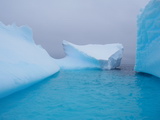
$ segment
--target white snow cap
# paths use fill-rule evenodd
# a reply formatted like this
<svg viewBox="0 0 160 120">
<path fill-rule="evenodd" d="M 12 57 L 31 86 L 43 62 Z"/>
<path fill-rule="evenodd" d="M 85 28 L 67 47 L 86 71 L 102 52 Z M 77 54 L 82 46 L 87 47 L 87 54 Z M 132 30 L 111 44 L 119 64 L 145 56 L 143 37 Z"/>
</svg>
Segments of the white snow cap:
<svg viewBox="0 0 160 120">
<path fill-rule="evenodd" d="M 63 45 L 65 52 L 67 55 L 66 57 L 62 59 L 57 62 L 62 67 L 60 68 L 71 69 L 76 69 L 81 68 L 79 69 L 86 68 L 93 68 L 108 69 L 112 69 L 120 66 L 120 63 L 122 58 L 123 48 L 122 44 L 117 43 L 111 44 L 100 45 L 100 44 L 79 45 L 76 45 L 67 41 L 64 40 L 63 43 Z"/>
</svg>

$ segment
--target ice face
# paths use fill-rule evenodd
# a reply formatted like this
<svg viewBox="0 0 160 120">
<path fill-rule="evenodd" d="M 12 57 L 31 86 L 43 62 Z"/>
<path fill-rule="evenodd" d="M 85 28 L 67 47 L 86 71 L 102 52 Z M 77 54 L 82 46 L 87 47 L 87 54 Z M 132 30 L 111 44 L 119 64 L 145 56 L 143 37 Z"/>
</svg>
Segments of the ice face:
<svg viewBox="0 0 160 120">
<path fill-rule="evenodd" d="M 26 26 L 18 27 L 15 25 L 9 25 L 7 26 L 2 23 L 0 23 L 0 97 L 10 94 L 27 86 L 45 78 L 55 73 L 59 70 L 59 68 L 55 63 L 54 59 L 50 57 L 46 51 L 40 46 L 37 46 L 34 42 L 32 38 L 32 32 L 30 28 Z"/>
<path fill-rule="evenodd" d="M 86 45 L 76 45 L 71 43 L 67 41 L 63 41 L 63 47 L 65 52 L 67 56 L 65 58 L 58 60 L 57 61 L 57 62 L 62 69 L 91 69 L 95 68 L 100 69 L 112 69 L 120 66 L 121 58 L 122 60 L 123 47 L 122 45 L 117 43 L 113 44 L 99 45 L 92 45 L 94 44 Z"/>
<path fill-rule="evenodd" d="M 151 0 L 146 6 L 145 8 L 139 16 L 138 19 L 138 25 L 137 44 L 137 50 L 136 61 L 135 70 L 139 72 L 143 72 L 155 75 L 156 76 L 160 77 L 160 51 L 159 53 L 160 49 L 160 0 Z"/>
</svg>

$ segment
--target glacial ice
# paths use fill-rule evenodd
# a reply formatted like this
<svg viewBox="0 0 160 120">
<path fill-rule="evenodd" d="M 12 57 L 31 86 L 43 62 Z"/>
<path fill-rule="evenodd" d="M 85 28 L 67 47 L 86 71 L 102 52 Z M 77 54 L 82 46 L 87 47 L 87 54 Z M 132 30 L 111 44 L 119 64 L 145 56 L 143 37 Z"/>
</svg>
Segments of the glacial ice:
<svg viewBox="0 0 160 120">
<path fill-rule="evenodd" d="M 100 45 L 96 44 L 82 45 L 76 45 L 67 41 L 63 41 L 63 47 L 66 54 L 66 57 L 57 60 L 57 62 L 62 69 L 109 69 L 113 69 L 120 66 L 121 60 L 122 59 L 123 47 L 122 45 L 118 43 L 112 44 Z"/>
<path fill-rule="evenodd" d="M 146 6 L 139 16 L 138 19 L 138 25 L 137 44 L 137 49 L 136 60 L 135 71 L 139 72 L 143 72 L 147 73 L 160 77 L 160 0 L 151 0 Z"/>
<path fill-rule="evenodd" d="M 43 79 L 59 71 L 59 66 L 56 65 L 54 59 L 49 56 L 48 54 L 42 47 L 35 44 L 32 37 L 32 32 L 30 28 L 26 26 L 17 27 L 16 25 L 9 25 L 7 26 L 2 23 L 0 23 L 0 97 L 2 97 L 24 88 L 33 83 Z"/>
</svg>

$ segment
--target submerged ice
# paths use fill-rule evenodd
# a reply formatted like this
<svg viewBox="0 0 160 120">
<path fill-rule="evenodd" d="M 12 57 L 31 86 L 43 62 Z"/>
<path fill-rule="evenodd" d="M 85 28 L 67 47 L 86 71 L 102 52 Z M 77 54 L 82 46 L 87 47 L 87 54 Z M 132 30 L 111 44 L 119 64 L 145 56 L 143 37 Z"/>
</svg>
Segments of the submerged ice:
<svg viewBox="0 0 160 120">
<path fill-rule="evenodd" d="M 155 75 L 156 76 L 160 77 L 160 51 L 159 53 L 160 49 L 160 0 L 151 0 L 142 12 L 138 18 L 138 26 L 137 45 L 137 50 L 136 61 L 135 70 L 139 72 L 143 72 Z"/>
<path fill-rule="evenodd" d="M 54 59 L 50 57 L 46 51 L 40 46 L 37 46 L 34 42 L 32 38 L 32 32 L 30 28 L 26 26 L 17 27 L 16 25 L 9 25 L 7 26 L 2 23 L 0 23 L 0 97 L 7 95 L 25 87 L 33 83 L 51 75 L 55 73 L 59 70 L 59 67 L 55 64 Z"/>
<path fill-rule="evenodd" d="M 66 57 L 62 59 L 57 60 L 57 62 L 62 69 L 91 69 L 95 68 L 100 69 L 113 69 L 120 66 L 121 60 L 122 59 L 123 47 L 122 45 L 118 43 L 112 44 L 100 45 L 96 44 L 82 45 L 76 45 L 67 41 L 63 41 L 63 47 L 66 54 Z"/>
</svg>

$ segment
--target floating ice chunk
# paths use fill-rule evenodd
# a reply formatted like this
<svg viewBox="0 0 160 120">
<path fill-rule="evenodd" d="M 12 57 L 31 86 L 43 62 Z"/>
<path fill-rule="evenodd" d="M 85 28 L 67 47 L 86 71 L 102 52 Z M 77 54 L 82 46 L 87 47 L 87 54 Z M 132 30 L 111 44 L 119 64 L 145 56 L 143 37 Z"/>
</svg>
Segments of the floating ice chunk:
<svg viewBox="0 0 160 120">
<path fill-rule="evenodd" d="M 63 47 L 65 52 L 67 56 L 65 58 L 57 60 L 57 62 L 62 69 L 87 69 L 91 68 L 104 69 L 113 69 L 120 66 L 121 60 L 122 59 L 123 47 L 122 45 L 117 43 L 115 44 L 97 45 L 99 44 L 81 45 L 76 45 L 71 43 L 67 41 L 63 41 Z"/>
<path fill-rule="evenodd" d="M 143 72 L 147 73 L 160 77 L 160 0 L 151 0 L 146 6 L 144 10 L 141 13 L 138 18 L 138 25 L 137 44 L 137 48 L 136 61 L 135 70 L 139 72 Z"/>
<path fill-rule="evenodd" d="M 15 25 L 9 25 L 7 26 L 2 23 L 0 23 L 0 97 L 2 97 L 12 93 L 38 81 L 43 79 L 55 73 L 59 70 L 59 68 L 55 63 L 54 59 L 50 57 L 46 51 L 40 46 L 37 46 L 34 42 L 32 38 L 32 32 L 30 28 L 26 26 L 18 27 Z"/>
</svg>

